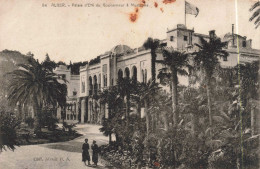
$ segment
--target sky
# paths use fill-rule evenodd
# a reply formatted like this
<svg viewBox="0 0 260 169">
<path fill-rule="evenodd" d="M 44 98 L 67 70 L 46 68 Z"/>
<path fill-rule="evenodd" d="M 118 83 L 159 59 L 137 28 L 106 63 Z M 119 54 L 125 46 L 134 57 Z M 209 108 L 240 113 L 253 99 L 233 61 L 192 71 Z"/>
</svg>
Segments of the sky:
<svg viewBox="0 0 260 169">
<path fill-rule="evenodd" d="M 47 52 L 53 61 L 63 61 L 67 63 L 71 62 L 87 61 L 110 50 L 116 45 L 123 44 L 135 48 L 142 46 L 143 42 L 149 37 L 161 39 L 165 39 L 167 29 L 173 29 L 178 24 L 184 24 L 184 0 L 145 0 L 145 7 L 135 7 L 144 1 L 142 0 L 0 0 L 0 51 L 6 49 L 19 51 L 24 54 L 32 52 L 37 59 L 43 61 Z M 248 9 L 258 0 L 186 0 L 190 3 L 198 7 L 200 12 L 196 18 L 194 15 L 186 15 L 187 20 L 186 24 L 188 28 L 194 28 L 196 33 L 208 34 L 208 30 L 215 30 L 218 37 L 232 31 L 232 24 L 235 24 L 235 32 L 241 35 L 253 40 L 253 48 L 260 49 L 260 28 L 255 29 L 255 25 L 248 20 L 252 14 Z M 64 3 L 67 7 L 53 7 L 52 4 Z M 124 7 L 103 7 L 104 3 L 107 6 L 112 4 L 116 5 L 124 5 Z M 75 7 L 75 4 L 82 5 L 84 7 Z M 48 7 L 43 7 L 44 3 Z M 101 7 L 96 7 L 97 3 Z"/>
</svg>

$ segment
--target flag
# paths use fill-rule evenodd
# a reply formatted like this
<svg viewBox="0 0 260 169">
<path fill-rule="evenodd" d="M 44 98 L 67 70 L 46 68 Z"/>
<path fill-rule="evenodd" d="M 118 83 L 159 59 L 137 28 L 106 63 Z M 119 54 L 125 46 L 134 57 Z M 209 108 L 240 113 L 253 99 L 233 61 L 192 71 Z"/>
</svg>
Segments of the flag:
<svg viewBox="0 0 260 169">
<path fill-rule="evenodd" d="M 199 9 L 195 6 L 185 1 L 185 14 L 188 14 L 195 15 L 196 18 L 199 13 Z"/>
</svg>

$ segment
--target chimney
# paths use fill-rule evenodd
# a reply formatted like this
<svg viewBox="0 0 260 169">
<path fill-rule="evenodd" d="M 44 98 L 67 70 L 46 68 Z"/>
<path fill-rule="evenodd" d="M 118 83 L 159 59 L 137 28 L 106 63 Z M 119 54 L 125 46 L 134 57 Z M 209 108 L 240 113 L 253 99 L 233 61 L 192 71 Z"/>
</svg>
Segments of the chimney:
<svg viewBox="0 0 260 169">
<path fill-rule="evenodd" d="M 234 31 L 234 24 L 232 24 L 232 46 L 236 45 L 235 44 Z"/>
<path fill-rule="evenodd" d="M 210 30 L 212 31 L 209 31 L 210 40 L 213 40 L 215 37 L 215 30 Z"/>
</svg>

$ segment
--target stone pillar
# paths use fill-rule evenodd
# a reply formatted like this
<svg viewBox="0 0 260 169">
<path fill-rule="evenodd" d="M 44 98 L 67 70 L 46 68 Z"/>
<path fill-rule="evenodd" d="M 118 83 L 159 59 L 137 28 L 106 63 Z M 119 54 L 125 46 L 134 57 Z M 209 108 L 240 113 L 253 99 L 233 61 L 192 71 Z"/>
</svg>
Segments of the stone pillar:
<svg viewBox="0 0 260 169">
<path fill-rule="evenodd" d="M 84 123 L 84 118 L 86 110 L 86 99 L 84 99 L 86 98 L 82 99 L 81 104 L 81 123 Z"/>
<path fill-rule="evenodd" d="M 61 107 L 58 107 L 57 110 L 57 117 L 60 121 L 61 117 Z"/>
</svg>

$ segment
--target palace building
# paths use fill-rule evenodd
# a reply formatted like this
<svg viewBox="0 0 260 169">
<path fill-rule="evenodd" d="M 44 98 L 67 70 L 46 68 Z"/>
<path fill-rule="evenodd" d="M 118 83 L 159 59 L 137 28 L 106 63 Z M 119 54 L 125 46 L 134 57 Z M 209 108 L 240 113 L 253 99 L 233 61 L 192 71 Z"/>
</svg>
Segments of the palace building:
<svg viewBox="0 0 260 169">
<path fill-rule="evenodd" d="M 94 59 L 84 66 L 80 68 L 80 75 L 71 75 L 70 70 L 65 66 L 60 66 L 55 69 L 55 73 L 64 76 L 68 82 L 68 99 L 67 97 L 68 107 L 64 110 L 58 109 L 57 116 L 60 120 L 64 115 L 65 121 L 69 122 L 94 123 L 101 123 L 103 117 L 108 117 L 108 111 L 106 105 L 101 105 L 99 100 L 95 96 L 99 90 L 115 85 L 118 78 L 125 77 L 134 78 L 138 81 L 143 82 L 147 82 L 151 77 L 151 51 L 141 47 L 133 49 L 125 45 L 117 45 L 109 51 L 105 52 Z M 229 52 L 229 57 L 220 60 L 222 67 L 235 67 L 238 63 L 249 62 L 259 60 L 260 54 L 260 50 L 252 49 L 252 39 L 247 40 L 247 37 L 235 34 L 232 27 L 232 32 L 226 34 L 222 37 L 220 37 L 223 42 L 228 42 L 225 50 Z M 216 36 L 214 31 L 210 31 L 208 36 L 206 35 L 195 33 L 194 29 L 187 29 L 186 26 L 179 24 L 177 27 L 166 32 L 166 39 L 160 40 L 161 45 L 172 48 L 179 51 L 192 52 L 200 50 L 194 43 L 201 44 L 201 37 L 208 41 L 210 37 Z M 164 66 L 156 62 L 156 76 L 159 74 L 159 70 Z M 180 83 L 184 84 L 188 84 L 188 78 L 180 78 Z M 159 60 L 163 58 L 161 53 L 157 53 L 157 59 Z M 158 78 L 155 81 L 160 82 Z"/>
</svg>

